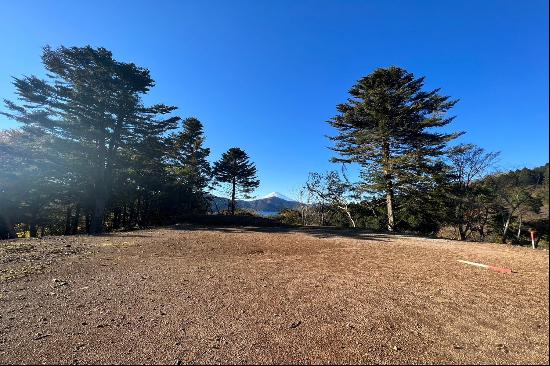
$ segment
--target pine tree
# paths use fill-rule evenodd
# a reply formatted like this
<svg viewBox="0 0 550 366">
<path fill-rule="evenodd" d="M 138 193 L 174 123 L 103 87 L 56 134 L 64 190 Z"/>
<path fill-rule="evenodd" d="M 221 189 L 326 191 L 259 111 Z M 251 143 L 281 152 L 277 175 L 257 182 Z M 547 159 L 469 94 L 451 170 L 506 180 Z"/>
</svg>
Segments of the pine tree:
<svg viewBox="0 0 550 366">
<path fill-rule="evenodd" d="M 176 178 L 194 194 L 204 196 L 207 187 L 209 183 L 211 172 L 210 166 L 207 160 L 211 149 L 203 147 L 205 139 L 202 122 L 195 118 L 186 118 L 183 123 L 183 129 L 180 133 L 172 135 L 169 140 L 170 146 L 170 151 L 169 155 L 170 167 Z"/>
<path fill-rule="evenodd" d="M 160 104 L 149 107 L 142 105 L 141 96 L 147 93 L 154 84 L 147 69 L 141 68 L 132 63 L 116 62 L 109 50 L 87 46 L 53 49 L 45 47 L 42 60 L 48 73 L 48 81 L 32 77 L 15 78 L 14 84 L 22 105 L 6 101 L 6 105 L 11 112 L 3 114 L 22 123 L 25 132 L 35 136 L 48 136 L 48 143 L 41 146 L 55 154 L 59 162 L 68 162 L 67 170 L 73 173 L 74 177 L 70 182 L 79 187 L 81 192 L 87 192 L 84 198 L 89 209 L 90 223 L 89 228 L 91 233 L 102 233 L 106 209 L 113 192 L 115 180 L 124 181 L 120 176 L 133 167 L 130 160 L 139 145 L 148 139 L 158 137 L 176 126 L 179 117 L 156 119 L 160 116 L 171 112 L 176 108 Z"/>
<path fill-rule="evenodd" d="M 443 117 L 457 102 L 439 94 L 439 89 L 427 92 L 423 91 L 424 77 L 415 79 L 414 75 L 398 67 L 379 68 L 371 74 L 361 79 L 349 91 L 351 96 L 347 102 L 337 106 L 338 114 L 328 122 L 339 131 L 339 135 L 329 138 L 336 143 L 332 149 L 339 154 L 331 160 L 335 162 L 355 162 L 361 165 L 365 191 L 375 194 L 382 194 L 386 196 L 387 218 L 387 225 L 389 232 L 395 230 L 395 195 L 402 193 L 409 194 L 419 189 L 425 189 L 432 184 L 432 175 L 436 173 L 440 166 L 437 162 L 438 158 L 444 154 L 447 142 L 457 137 L 459 133 L 448 134 L 435 132 L 434 128 L 443 127 L 452 121 L 453 117 Z"/>
<path fill-rule="evenodd" d="M 226 183 L 230 185 L 231 194 L 230 205 L 231 214 L 234 215 L 235 211 L 235 204 L 237 192 L 240 192 L 247 196 L 255 190 L 259 185 L 259 181 L 256 176 L 257 171 L 254 163 L 250 162 L 248 155 L 244 151 L 239 148 L 230 148 L 227 152 L 223 153 L 221 159 L 214 163 L 213 171 L 213 175 L 217 183 Z"/>
</svg>

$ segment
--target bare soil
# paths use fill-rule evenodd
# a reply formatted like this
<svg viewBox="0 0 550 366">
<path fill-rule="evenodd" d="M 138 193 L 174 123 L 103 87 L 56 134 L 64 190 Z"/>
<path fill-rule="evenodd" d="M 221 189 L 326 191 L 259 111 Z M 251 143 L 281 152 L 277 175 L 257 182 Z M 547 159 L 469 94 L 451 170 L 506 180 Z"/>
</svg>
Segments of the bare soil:
<svg viewBox="0 0 550 366">
<path fill-rule="evenodd" d="M 128 364 L 157 363 L 179 364 L 196 363 L 374 363 L 549 364 L 549 259 L 547 251 L 492 244 L 479 244 L 321 229 L 200 227 L 190 226 L 120 233 L 96 237 L 51 237 L 0 242 L 0 363 Z M 457 262 L 459 259 L 512 268 L 515 273 L 499 273 Z"/>
</svg>

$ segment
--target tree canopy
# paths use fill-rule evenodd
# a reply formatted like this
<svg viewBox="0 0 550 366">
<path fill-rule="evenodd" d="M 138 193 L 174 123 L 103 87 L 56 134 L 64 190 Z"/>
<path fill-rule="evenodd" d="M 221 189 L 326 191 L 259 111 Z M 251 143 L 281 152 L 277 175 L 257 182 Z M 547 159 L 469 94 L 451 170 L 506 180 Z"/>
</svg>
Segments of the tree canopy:
<svg viewBox="0 0 550 366">
<path fill-rule="evenodd" d="M 100 233 L 106 231 L 177 223 L 192 216 L 212 213 L 214 203 L 226 200 L 212 195 L 213 188 L 221 187 L 227 190 L 229 212 L 235 215 L 237 198 L 248 198 L 259 185 L 256 166 L 245 151 L 237 147 L 230 148 L 211 166 L 203 123 L 193 116 L 182 120 L 174 114 L 176 107 L 163 104 L 146 105 L 143 100 L 155 85 L 148 69 L 115 59 L 110 51 L 104 48 L 62 46 L 55 49 L 44 47 L 42 58 L 47 77 L 26 76 L 13 78 L 17 101 L 5 100 L 5 107 L 0 113 L 18 122 L 21 128 L 0 131 L 0 239 L 13 238 L 23 233 L 33 237 L 54 234 Z M 425 90 L 424 80 L 397 66 L 375 70 L 352 85 L 347 102 L 337 105 L 337 115 L 328 121 L 338 133 L 331 137 L 334 163 L 357 164 L 361 170 L 358 180 L 351 182 L 344 170 L 310 174 L 300 194 L 299 211 L 287 210 L 282 216 L 283 221 L 297 220 L 300 225 L 334 225 L 393 231 L 400 230 L 455 237 L 462 240 L 487 240 L 520 243 L 528 239 L 527 230 L 535 229 L 548 241 L 548 165 L 531 169 L 525 168 L 505 173 L 494 170 L 497 154 L 471 144 L 451 144 L 461 133 L 442 132 L 455 117 L 448 114 L 457 102 L 441 93 L 440 89 Z"/>
<path fill-rule="evenodd" d="M 254 163 L 251 162 L 247 153 L 239 148 L 233 147 L 223 154 L 219 161 L 214 163 L 213 172 L 214 179 L 218 184 L 222 183 L 226 183 L 230 185 L 231 198 L 230 201 L 230 208 L 231 214 L 235 214 L 235 201 L 238 193 L 242 193 L 246 197 L 256 189 L 260 185 L 256 175 L 257 171 Z"/>
<path fill-rule="evenodd" d="M 350 96 L 346 103 L 337 105 L 338 115 L 329 120 L 330 125 L 336 128 L 338 135 L 329 138 L 335 143 L 332 148 L 338 155 L 331 160 L 335 162 L 358 163 L 362 167 L 363 189 L 367 192 L 377 195 L 382 194 L 386 196 L 387 210 L 387 226 L 390 231 L 395 230 L 395 195 L 401 193 L 410 193 L 432 184 L 433 178 L 441 169 L 438 158 L 445 154 L 447 143 L 460 135 L 460 133 L 439 133 L 438 129 L 450 123 L 454 117 L 449 117 L 445 114 L 458 102 L 440 94 L 440 90 L 423 91 L 424 77 L 417 78 L 406 70 L 396 67 L 378 69 L 369 75 L 359 80 L 349 91 Z"/>
</svg>

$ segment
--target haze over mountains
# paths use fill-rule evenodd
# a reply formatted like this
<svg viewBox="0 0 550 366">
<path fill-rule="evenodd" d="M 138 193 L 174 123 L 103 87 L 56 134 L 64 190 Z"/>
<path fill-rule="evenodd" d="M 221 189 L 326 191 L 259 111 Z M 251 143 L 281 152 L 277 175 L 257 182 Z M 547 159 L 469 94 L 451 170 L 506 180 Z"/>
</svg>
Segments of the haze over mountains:
<svg viewBox="0 0 550 366">
<path fill-rule="evenodd" d="M 298 202 L 278 192 L 273 192 L 258 199 L 245 199 L 236 201 L 236 207 L 239 209 L 244 209 L 256 211 L 257 213 L 266 215 L 275 214 L 285 209 L 291 209 L 296 208 L 299 204 Z M 229 200 L 223 197 L 214 196 L 212 203 L 212 210 L 215 212 L 219 212 L 227 209 Z"/>
</svg>

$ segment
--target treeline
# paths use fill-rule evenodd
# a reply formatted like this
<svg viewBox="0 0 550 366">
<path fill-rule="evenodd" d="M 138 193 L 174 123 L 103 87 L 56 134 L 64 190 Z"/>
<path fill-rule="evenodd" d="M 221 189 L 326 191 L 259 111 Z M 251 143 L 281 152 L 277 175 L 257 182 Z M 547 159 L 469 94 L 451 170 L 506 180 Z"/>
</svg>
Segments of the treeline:
<svg viewBox="0 0 550 366">
<path fill-rule="evenodd" d="M 332 149 L 336 154 L 331 161 L 342 165 L 342 169 L 324 173 L 311 173 L 299 195 L 302 204 L 298 210 L 287 210 L 281 214 L 281 219 L 288 223 L 361 227 L 374 230 L 407 231 L 452 237 L 462 240 L 480 240 L 525 242 L 529 236 L 528 229 L 537 230 L 539 239 L 548 240 L 548 166 L 500 174 L 494 172 L 498 154 L 474 145 L 452 143 L 462 132 L 443 132 L 442 128 L 450 124 L 455 117 L 447 115 L 457 102 L 440 93 L 440 89 L 424 91 L 424 80 L 398 67 L 377 70 L 360 80 L 351 88 L 347 102 L 337 106 L 338 114 L 327 122 L 339 132 L 330 138 L 334 143 Z M 346 164 L 356 164 L 361 168 L 359 182 L 350 182 L 346 173 Z"/>
<path fill-rule="evenodd" d="M 441 182 L 442 186 L 428 192 L 418 192 L 413 196 L 397 195 L 396 202 L 397 228 L 402 231 L 462 240 L 477 241 L 509 242 L 516 244 L 530 244 L 530 230 L 537 231 L 537 244 L 541 242 L 547 247 L 549 238 L 548 225 L 548 163 L 544 166 L 504 173 L 492 173 L 469 183 L 468 188 L 457 180 L 457 176 L 450 171 L 446 182 Z M 286 224 L 355 227 L 384 232 L 387 223 L 386 204 L 385 199 L 375 198 L 359 198 L 360 194 L 359 184 L 346 182 L 340 171 L 333 171 L 323 174 L 311 173 L 300 194 L 301 205 L 296 209 L 282 211 L 278 218 Z"/>
<path fill-rule="evenodd" d="M 255 166 L 243 149 L 231 148 L 211 166 L 202 123 L 195 118 L 181 119 L 173 114 L 177 107 L 160 104 L 146 106 L 142 98 L 155 86 L 148 69 L 116 60 L 105 48 L 79 47 L 53 49 L 45 47 L 42 58 L 47 74 L 46 80 L 31 76 L 13 79 L 18 102 L 6 100 L 3 115 L 20 123 L 20 128 L 0 132 L 0 238 L 13 238 L 19 233 L 28 233 L 31 237 L 55 234 L 99 233 L 106 231 L 175 223 L 192 215 L 201 215 L 210 212 L 212 197 L 208 193 L 215 185 L 224 190 L 229 199 L 226 213 L 235 214 L 237 197 L 246 197 L 259 186 Z M 449 132 L 449 124 L 455 119 L 449 113 L 457 102 L 437 90 L 424 90 L 424 80 L 398 67 L 380 68 L 351 86 L 347 102 L 337 105 L 337 115 L 328 121 L 337 133 L 331 137 L 334 163 L 342 169 L 324 173 L 311 173 L 299 194 L 300 209 L 281 212 L 282 222 L 306 225 L 334 225 L 393 231 L 406 231 L 454 237 L 461 240 L 526 241 L 530 230 L 537 230 L 539 239 L 548 240 L 548 166 L 497 174 L 494 167 L 499 154 L 474 145 L 455 143 L 462 132 Z M 360 179 L 352 183 L 345 172 L 350 163 L 360 167 Z"/>
<path fill-rule="evenodd" d="M 212 168 L 207 160 L 210 150 L 204 146 L 205 138 L 201 122 L 194 118 L 181 119 L 173 114 L 177 107 L 160 104 L 145 106 L 143 98 L 155 84 L 149 71 L 132 63 L 118 62 L 105 48 L 77 47 L 52 49 L 46 46 L 41 57 L 48 75 L 46 80 L 31 76 L 13 79 L 19 102 L 5 101 L 6 108 L 2 114 L 20 123 L 22 128 L 0 131 L 0 238 L 13 238 L 20 232 L 26 232 L 32 237 L 55 234 L 98 233 L 108 230 L 172 223 L 187 215 L 206 213 L 210 208 L 208 188 L 214 185 L 227 185 L 233 198 L 239 192 L 247 193 L 257 187 L 256 169 L 246 153 L 238 148 L 230 148 Z"/>
</svg>

